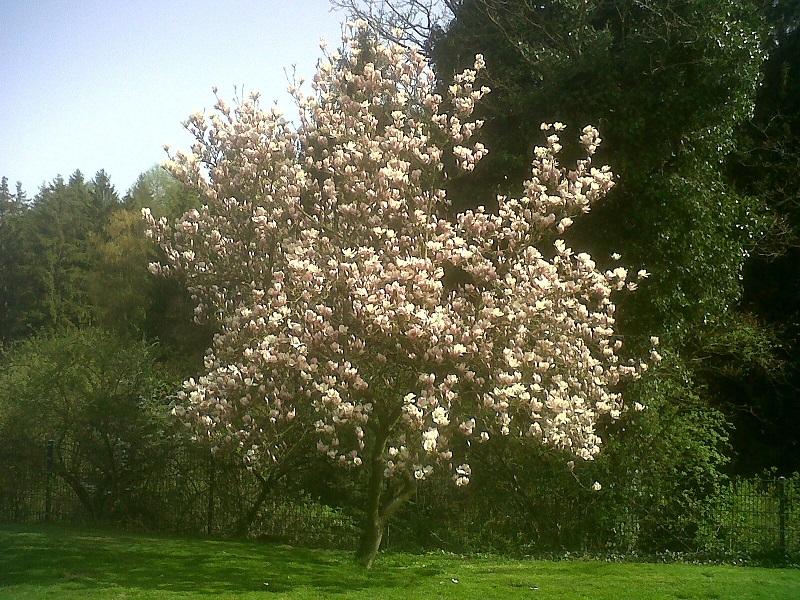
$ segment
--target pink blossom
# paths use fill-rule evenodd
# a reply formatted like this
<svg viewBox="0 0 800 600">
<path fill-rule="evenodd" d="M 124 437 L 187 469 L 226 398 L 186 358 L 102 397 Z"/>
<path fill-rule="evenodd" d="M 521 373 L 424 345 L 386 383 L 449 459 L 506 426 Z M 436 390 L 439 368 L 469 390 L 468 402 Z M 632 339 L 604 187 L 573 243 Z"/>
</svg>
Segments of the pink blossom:
<svg viewBox="0 0 800 600">
<path fill-rule="evenodd" d="M 150 269 L 159 274 L 181 272 L 195 301 L 197 318 L 216 324 L 217 333 L 205 359 L 206 375 L 185 382 L 175 413 L 200 435 L 241 450 L 252 468 L 279 460 L 295 427 L 302 426 L 318 437 L 317 449 L 331 458 L 357 467 L 374 431 L 386 433 L 381 450 L 385 476 L 424 479 L 436 468 L 449 469 L 457 486 L 469 483 L 470 465 L 454 463 L 450 442 L 470 438 L 488 443 L 493 435 L 512 435 L 592 460 L 602 443 L 595 433 L 599 418 L 619 418 L 623 406 L 618 384 L 637 375 L 645 368 L 620 364 L 621 341 L 615 337 L 613 293 L 625 287 L 628 271 L 621 266 L 602 273 L 587 252 L 573 252 L 559 236 L 615 185 L 611 169 L 594 166 L 591 159 L 602 139 L 591 125 L 579 134 L 586 153 L 570 170 L 559 164 L 563 123 L 542 124 L 546 143 L 537 148 L 521 198 L 500 198 L 494 214 L 480 208 L 452 216 L 444 179 L 454 168 L 472 172 L 489 151 L 477 140 L 482 122 L 471 119 L 475 104 L 489 90 L 477 84 L 484 57 L 476 56 L 474 68 L 455 75 L 447 100 L 436 92 L 436 78 L 420 50 L 376 45 L 369 63 L 364 63 L 360 35 L 351 36 L 341 60 L 326 56 L 306 93 L 298 86 L 291 91 L 298 109 L 296 127 L 276 110 L 262 110 L 255 95 L 231 107 L 219 99 L 211 115 L 195 114 L 185 124 L 196 140 L 191 153 L 174 153 L 166 167 L 204 196 L 204 205 L 171 224 L 144 211 L 150 235 L 164 249 L 164 260 Z M 449 275 L 458 272 L 463 282 L 451 285 Z"/>
</svg>

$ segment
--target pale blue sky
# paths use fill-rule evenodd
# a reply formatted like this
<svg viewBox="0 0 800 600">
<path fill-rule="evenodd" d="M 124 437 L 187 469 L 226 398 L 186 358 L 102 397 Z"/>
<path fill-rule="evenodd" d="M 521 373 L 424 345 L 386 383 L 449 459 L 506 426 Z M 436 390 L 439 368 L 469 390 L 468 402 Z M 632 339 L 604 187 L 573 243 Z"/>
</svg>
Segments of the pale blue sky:
<svg viewBox="0 0 800 600">
<path fill-rule="evenodd" d="M 19 179 L 30 197 L 59 174 L 66 178 L 78 168 L 89 178 L 103 167 L 122 196 L 139 174 L 165 158 L 163 144 L 187 149 L 191 141 L 181 124 L 196 109 L 210 109 L 215 101 L 211 88 L 217 85 L 221 97 L 231 100 L 235 88 L 260 92 L 266 105 L 276 100 L 290 118 L 294 109 L 287 92 L 286 71 L 296 64 L 298 74 L 310 80 L 320 54 L 319 39 L 325 38 L 336 48 L 346 13 L 330 11 L 329 0 L 0 0 L 0 176 L 8 176 L 12 186 Z"/>
</svg>

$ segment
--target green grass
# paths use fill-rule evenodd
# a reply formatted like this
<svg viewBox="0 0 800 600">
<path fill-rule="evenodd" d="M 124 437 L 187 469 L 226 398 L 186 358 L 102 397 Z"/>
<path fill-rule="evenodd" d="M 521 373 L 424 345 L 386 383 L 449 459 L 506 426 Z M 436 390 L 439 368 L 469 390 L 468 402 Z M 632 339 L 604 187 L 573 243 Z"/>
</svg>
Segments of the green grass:
<svg viewBox="0 0 800 600">
<path fill-rule="evenodd" d="M 800 570 L 673 564 L 611 563 L 595 561 L 565 561 L 511 560 L 500 558 L 465 558 L 445 554 L 417 555 L 387 553 L 380 556 L 369 573 L 355 564 L 348 553 L 265 545 L 256 543 L 173 538 L 51 526 L 1 526 L 0 531 L 0 595 L 1 599 L 184 598 L 251 598 L 270 599 L 350 598 L 361 599 L 470 598 L 579 598 L 631 600 L 657 598 L 800 598 Z"/>
</svg>

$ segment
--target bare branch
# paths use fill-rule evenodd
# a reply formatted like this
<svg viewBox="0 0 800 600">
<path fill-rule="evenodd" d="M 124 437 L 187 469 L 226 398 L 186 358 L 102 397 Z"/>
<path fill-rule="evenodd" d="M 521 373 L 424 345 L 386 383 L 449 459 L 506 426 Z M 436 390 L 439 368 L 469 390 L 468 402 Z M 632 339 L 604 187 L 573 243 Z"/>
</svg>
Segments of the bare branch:
<svg viewBox="0 0 800 600">
<path fill-rule="evenodd" d="M 352 18 L 364 20 L 384 39 L 398 44 L 406 48 L 419 47 L 428 53 L 432 35 L 435 31 L 445 29 L 455 15 L 463 0 L 330 0 L 333 7 L 339 10 L 346 10 Z"/>
</svg>

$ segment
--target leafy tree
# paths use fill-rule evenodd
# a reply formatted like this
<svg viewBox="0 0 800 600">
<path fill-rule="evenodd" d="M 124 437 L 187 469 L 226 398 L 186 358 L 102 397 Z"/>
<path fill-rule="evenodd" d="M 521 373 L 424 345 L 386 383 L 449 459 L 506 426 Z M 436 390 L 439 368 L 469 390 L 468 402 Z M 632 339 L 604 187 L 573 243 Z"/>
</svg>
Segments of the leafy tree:
<svg viewBox="0 0 800 600">
<path fill-rule="evenodd" d="M 780 379 L 772 380 L 754 373 L 747 380 L 746 393 L 758 399 L 749 403 L 750 410 L 740 412 L 741 427 L 756 434 L 740 441 L 749 474 L 774 465 L 787 474 L 800 469 L 795 431 L 800 415 L 796 399 L 800 388 L 800 224 L 800 196 L 796 182 L 800 166 L 800 35 L 800 4 L 795 0 L 782 0 L 762 4 L 771 32 L 765 43 L 768 57 L 764 64 L 753 117 L 737 138 L 737 149 L 727 160 L 727 170 L 740 192 L 760 198 L 769 209 L 769 228 L 758 244 L 744 271 L 744 306 L 773 327 L 781 344 L 780 355 L 786 363 Z"/>
<path fill-rule="evenodd" d="M 720 408 L 736 427 L 736 447 L 749 455 L 749 434 L 756 431 L 746 414 L 763 413 L 771 403 L 768 390 L 778 385 L 782 373 L 774 330 L 743 312 L 741 280 L 746 262 L 773 222 L 762 198 L 735 184 L 725 162 L 738 143 L 737 133 L 752 115 L 767 34 L 763 8 L 755 3 L 657 0 L 653 2 L 510 3 L 487 0 L 465 0 L 454 8 L 454 20 L 438 34 L 434 29 L 431 54 L 442 79 L 463 66 L 472 52 L 484 51 L 488 64 L 486 79 L 494 90 L 476 110 L 487 122 L 481 133 L 493 151 L 473 176 L 452 182 L 471 203 L 491 206 L 493 193 L 513 193 L 530 154 L 525 135 L 542 119 L 557 119 L 571 126 L 598 122 L 604 134 L 602 158 L 613 164 L 620 180 L 605 202 L 571 230 L 568 242 L 587 246 L 602 265 L 613 252 L 657 274 L 636 295 L 620 300 L 619 329 L 633 344 L 653 332 L 661 333 L 667 348 L 680 355 L 694 371 L 692 378 L 706 401 Z M 737 344 L 721 345 L 716 342 L 726 330 Z M 766 358 L 755 368 L 750 358 L 756 350 Z M 662 406 L 663 398 L 641 398 Z"/>
<path fill-rule="evenodd" d="M 585 154 L 572 172 L 558 166 L 561 125 L 544 125 L 548 144 L 535 150 L 532 173 L 519 199 L 501 199 L 497 215 L 468 210 L 447 221 L 448 198 L 441 186 L 443 173 L 473 170 L 487 149 L 470 139 L 481 124 L 469 118 L 485 91 L 474 84 L 483 57 L 456 77 L 446 100 L 435 92 L 433 74 L 419 51 L 378 44 L 362 23 L 346 41 L 346 51 L 321 60 L 311 96 L 295 90 L 302 126 L 294 131 L 275 109 L 262 112 L 255 97 L 232 108 L 219 99 L 212 115 L 195 114 L 187 124 L 196 139 L 193 154 L 177 154 L 170 166 L 178 178 L 202 191 L 205 204 L 172 225 L 144 211 L 152 232 L 165 251 L 165 262 L 153 266 L 156 273 L 182 272 L 197 303 L 197 314 L 217 321 L 219 330 L 206 357 L 207 375 L 185 382 L 178 414 L 221 447 L 239 446 L 256 469 L 278 463 L 297 436 L 315 434 L 319 449 L 337 462 L 368 468 L 364 533 L 358 554 L 369 567 L 378 549 L 388 520 L 438 465 L 449 471 L 457 486 L 468 484 L 472 468 L 461 458 L 466 440 L 485 441 L 497 434 L 564 450 L 588 460 L 600 451 L 597 420 L 618 418 L 624 407 L 618 389 L 619 381 L 637 376 L 641 367 L 619 361 L 620 341 L 614 337 L 612 292 L 628 286 L 624 267 L 601 272 L 588 254 L 574 252 L 558 237 L 613 185 L 610 169 L 591 166 L 600 136 L 589 126 L 580 135 Z"/>
<path fill-rule="evenodd" d="M 141 342 L 127 342 L 110 333 L 95 329 L 72 329 L 50 335 L 36 335 L 5 348 L 0 361 L 0 445 L 18 455 L 39 456 L 50 438 L 55 441 L 54 472 L 69 485 L 88 513 L 98 518 L 144 518 L 149 510 L 144 484 L 171 448 L 168 404 L 172 378 L 155 364 L 153 347 Z"/>
<path fill-rule="evenodd" d="M 55 331 L 65 327 L 99 326 L 123 336 L 161 340 L 164 358 L 187 370 L 195 370 L 200 363 L 199 349 L 207 345 L 208 331 L 190 324 L 191 305 L 184 289 L 175 281 L 154 280 L 147 274 L 147 265 L 159 257 L 151 245 L 146 243 L 139 211 L 144 203 L 152 204 L 159 214 L 175 218 L 197 202 L 197 197 L 159 167 L 142 176 L 122 202 L 105 172 L 101 170 L 88 183 L 78 171 L 66 183 L 59 177 L 43 187 L 30 205 L 17 200 L 24 193 L 9 194 L 6 181 L 2 187 L 3 219 L 0 231 L 3 306 L 7 308 L 0 316 L 0 337 L 9 342 L 39 331 Z"/>
<path fill-rule="evenodd" d="M 529 167 L 532 137 L 542 120 L 558 120 L 574 128 L 596 122 L 604 132 L 603 157 L 614 165 L 620 180 L 606 202 L 572 230 L 570 237 L 588 245 L 601 258 L 620 251 L 630 261 L 659 273 L 630 301 L 622 304 L 624 328 L 629 334 L 662 330 L 677 334 L 719 316 L 739 301 L 741 267 L 766 226 L 761 203 L 736 193 L 720 163 L 735 145 L 734 131 L 751 115 L 766 29 L 757 5 L 733 0 L 723 2 L 658 0 L 651 2 L 504 2 L 492 0 L 464 0 L 457 2 L 396 1 L 341 2 L 381 23 L 387 32 L 396 19 L 426 24 L 427 44 L 443 85 L 481 51 L 489 65 L 482 77 L 494 90 L 477 106 L 477 115 L 487 120 L 480 134 L 493 151 L 470 177 L 452 178 L 448 186 L 466 206 L 495 206 L 497 194 L 517 194 Z"/>
<path fill-rule="evenodd" d="M 43 328 L 53 330 L 66 325 L 88 324 L 90 318 L 86 293 L 86 276 L 89 264 L 88 240 L 92 233 L 101 229 L 104 223 L 92 209 L 91 193 L 93 185 L 85 181 L 80 171 L 75 171 L 67 184 L 60 177 L 41 189 L 28 208 L 20 212 L 13 228 L 14 244 L 9 250 L 11 260 L 6 266 L 6 275 L 15 285 L 3 335 L 7 339 L 14 339 Z"/>
<path fill-rule="evenodd" d="M 12 320 L 11 316 L 17 312 L 17 306 L 20 300 L 19 290 L 22 283 L 15 273 L 19 259 L 17 255 L 19 247 L 20 230 L 23 214 L 27 207 L 25 203 L 25 195 L 18 181 L 16 194 L 12 194 L 9 189 L 7 176 L 0 179 L 0 344 L 9 338 L 9 332 L 12 327 Z"/>
<path fill-rule="evenodd" d="M 762 57 L 760 44 L 765 31 L 755 6 L 735 1 L 584 2 L 510 3 L 487 0 L 464 0 L 448 30 L 434 43 L 433 56 L 442 77 L 463 67 L 470 54 L 483 51 L 489 64 L 486 78 L 494 91 L 478 110 L 488 121 L 482 133 L 493 149 L 476 181 L 464 181 L 477 195 L 471 202 L 491 205 L 495 193 L 514 192 L 531 154 L 527 140 L 542 119 L 559 120 L 573 127 L 596 122 L 604 133 L 603 157 L 614 165 L 620 182 L 603 207 L 572 232 L 602 256 L 624 251 L 625 258 L 657 273 L 630 310 L 641 329 L 664 328 L 674 331 L 719 314 L 738 300 L 740 268 L 758 230 L 757 209 L 735 193 L 722 175 L 720 162 L 732 147 L 734 129 L 749 118 Z"/>
<path fill-rule="evenodd" d="M 127 208 L 138 211 L 147 206 L 156 217 L 164 216 L 173 219 L 192 209 L 200 207 L 200 196 L 191 188 L 184 185 L 160 165 L 156 165 L 147 171 L 141 174 L 126 195 L 124 203 Z"/>
<path fill-rule="evenodd" d="M 147 264 L 160 259 L 161 255 L 144 237 L 145 225 L 141 218 L 141 208 L 148 207 L 155 216 L 174 219 L 201 205 L 198 193 L 180 182 L 161 166 L 154 166 L 140 176 L 126 195 L 123 208 L 111 218 L 107 226 L 106 242 L 98 248 L 98 288 L 117 291 L 101 305 L 107 322 L 117 322 L 115 315 L 116 307 L 120 305 L 127 308 L 122 314 L 142 333 L 149 339 L 158 340 L 163 351 L 163 359 L 175 363 L 177 367 L 191 373 L 202 367 L 202 353 L 211 336 L 210 329 L 192 322 L 194 304 L 180 278 L 165 279 L 148 277 Z"/>
</svg>

